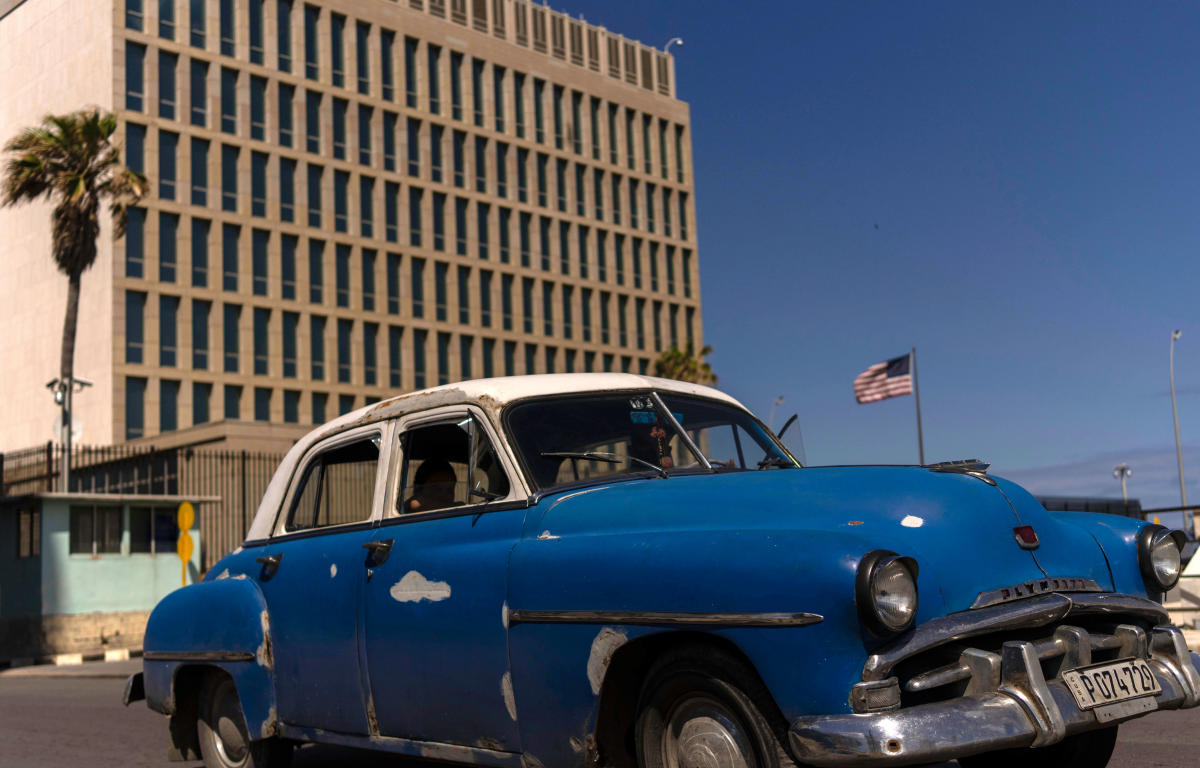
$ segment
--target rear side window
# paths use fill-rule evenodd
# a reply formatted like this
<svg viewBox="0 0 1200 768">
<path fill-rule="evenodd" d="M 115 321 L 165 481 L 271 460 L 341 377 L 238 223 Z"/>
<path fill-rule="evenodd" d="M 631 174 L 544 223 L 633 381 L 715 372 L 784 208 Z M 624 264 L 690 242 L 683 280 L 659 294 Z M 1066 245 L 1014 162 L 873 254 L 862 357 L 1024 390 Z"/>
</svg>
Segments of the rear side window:
<svg viewBox="0 0 1200 768">
<path fill-rule="evenodd" d="M 475 418 L 466 417 L 456 420 L 414 428 L 403 436 L 404 455 L 401 490 L 397 500 L 396 511 L 402 514 L 425 512 L 454 507 L 479 504 L 507 497 L 510 489 L 508 478 L 485 431 Z"/>
<path fill-rule="evenodd" d="M 285 526 L 285 531 L 290 532 L 368 521 L 371 517 L 379 458 L 379 435 L 373 435 L 321 452 L 307 467 L 295 496 Z"/>
</svg>

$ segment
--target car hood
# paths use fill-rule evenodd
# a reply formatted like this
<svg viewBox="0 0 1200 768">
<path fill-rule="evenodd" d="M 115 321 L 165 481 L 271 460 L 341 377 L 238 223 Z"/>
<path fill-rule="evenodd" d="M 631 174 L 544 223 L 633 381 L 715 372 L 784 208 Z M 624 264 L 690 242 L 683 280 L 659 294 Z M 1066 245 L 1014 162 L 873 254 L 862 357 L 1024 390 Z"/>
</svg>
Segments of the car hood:
<svg viewBox="0 0 1200 768">
<path fill-rule="evenodd" d="M 923 615 L 968 609 L 981 592 L 1037 582 L 1051 577 L 1093 579 L 1106 591 L 1114 588 L 1104 553 L 1090 533 L 1068 522 L 1057 520 L 1023 488 L 1000 478 L 983 478 L 956 472 L 936 472 L 920 467 L 816 467 L 816 468 L 694 475 L 623 482 L 551 495 L 538 503 L 543 512 L 531 516 L 531 536 L 546 530 L 556 536 L 621 533 L 630 534 L 726 532 L 740 536 L 757 530 L 775 537 L 791 532 L 794 557 L 833 567 L 853 568 L 864 553 L 883 548 L 917 558 Z M 804 532 L 838 532 L 862 544 L 859 552 L 828 552 L 821 549 L 818 536 L 806 547 Z M 1035 551 L 1022 550 L 1015 539 L 1014 527 L 1032 525 L 1041 543 Z"/>
</svg>

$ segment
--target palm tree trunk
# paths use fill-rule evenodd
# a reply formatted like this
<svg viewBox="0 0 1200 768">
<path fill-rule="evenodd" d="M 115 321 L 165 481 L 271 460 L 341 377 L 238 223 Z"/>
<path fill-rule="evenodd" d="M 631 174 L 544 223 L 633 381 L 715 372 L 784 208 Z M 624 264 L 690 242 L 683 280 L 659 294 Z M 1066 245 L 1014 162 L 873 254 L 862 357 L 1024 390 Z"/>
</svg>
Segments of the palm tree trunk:
<svg viewBox="0 0 1200 768">
<path fill-rule="evenodd" d="M 62 414 L 63 436 L 62 492 L 69 492 L 69 483 L 71 456 L 71 438 L 73 418 L 72 405 L 72 397 L 74 388 L 73 375 L 73 365 L 76 337 L 81 276 L 77 271 L 69 275 L 68 293 L 63 331 L 61 359 L 60 384 L 63 388 L 63 410 Z"/>
</svg>

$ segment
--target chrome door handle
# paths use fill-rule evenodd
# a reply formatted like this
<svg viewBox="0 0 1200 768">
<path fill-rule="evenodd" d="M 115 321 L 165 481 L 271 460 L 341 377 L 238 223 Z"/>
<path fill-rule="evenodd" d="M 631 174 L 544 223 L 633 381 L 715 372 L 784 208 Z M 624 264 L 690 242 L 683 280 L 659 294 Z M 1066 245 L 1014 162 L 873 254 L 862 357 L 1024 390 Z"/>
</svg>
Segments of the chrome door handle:
<svg viewBox="0 0 1200 768">
<path fill-rule="evenodd" d="M 262 578 L 269 579 L 276 573 L 280 565 L 282 557 L 282 553 L 270 555 L 256 557 L 256 562 L 262 564 Z"/>
<path fill-rule="evenodd" d="M 394 539 L 387 539 L 385 540 L 377 540 L 364 543 L 362 547 L 368 550 L 365 566 L 369 568 L 382 565 L 388 558 L 394 543 Z"/>
</svg>

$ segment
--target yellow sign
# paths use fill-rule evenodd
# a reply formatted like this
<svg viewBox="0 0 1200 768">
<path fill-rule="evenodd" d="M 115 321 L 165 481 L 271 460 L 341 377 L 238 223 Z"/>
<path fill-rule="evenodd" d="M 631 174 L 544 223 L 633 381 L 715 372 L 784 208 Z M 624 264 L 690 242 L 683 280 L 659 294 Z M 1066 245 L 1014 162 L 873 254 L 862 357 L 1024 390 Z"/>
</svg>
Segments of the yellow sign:
<svg viewBox="0 0 1200 768">
<path fill-rule="evenodd" d="M 181 560 L 182 572 L 182 585 L 187 586 L 187 566 L 193 554 L 193 540 L 189 532 L 195 520 L 193 505 L 187 501 L 180 503 L 177 513 L 177 522 L 180 533 L 177 543 L 177 551 Z"/>
</svg>

